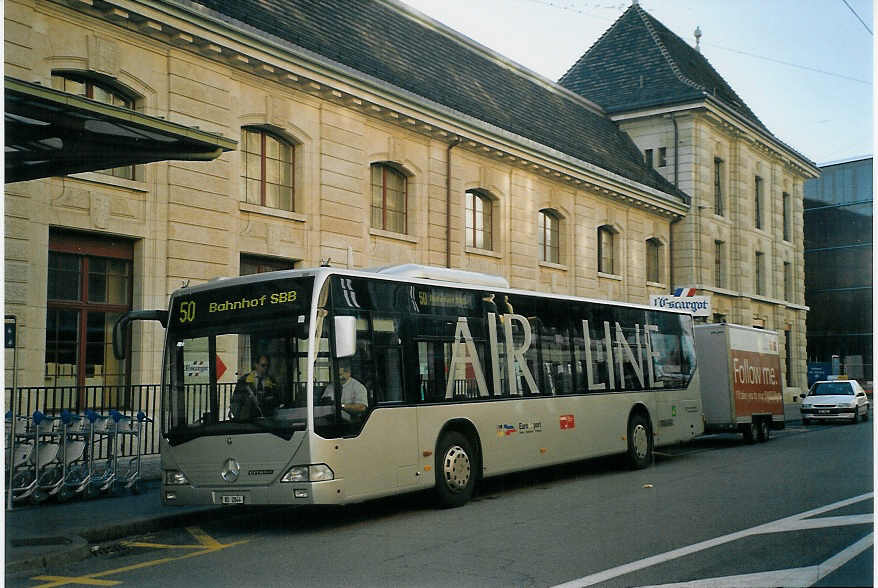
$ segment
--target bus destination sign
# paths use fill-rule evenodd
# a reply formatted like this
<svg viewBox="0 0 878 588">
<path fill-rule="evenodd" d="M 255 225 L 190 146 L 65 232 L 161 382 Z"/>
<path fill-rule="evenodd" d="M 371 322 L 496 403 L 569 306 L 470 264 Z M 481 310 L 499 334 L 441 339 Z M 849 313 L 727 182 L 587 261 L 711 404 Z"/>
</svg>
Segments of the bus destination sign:
<svg viewBox="0 0 878 588">
<path fill-rule="evenodd" d="M 212 326 L 236 320 L 253 320 L 274 319 L 284 316 L 294 316 L 305 312 L 309 305 L 313 282 L 312 277 L 251 283 L 182 295 L 175 297 L 171 313 L 171 327 L 183 328 Z"/>
</svg>

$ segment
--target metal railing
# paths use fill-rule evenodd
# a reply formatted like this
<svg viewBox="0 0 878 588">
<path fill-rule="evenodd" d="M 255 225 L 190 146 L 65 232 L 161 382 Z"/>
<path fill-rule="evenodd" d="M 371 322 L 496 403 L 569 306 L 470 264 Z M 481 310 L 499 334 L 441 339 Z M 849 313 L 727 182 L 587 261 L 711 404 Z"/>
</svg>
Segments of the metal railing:
<svg viewBox="0 0 878 588">
<path fill-rule="evenodd" d="M 89 409 L 108 416 L 111 410 L 116 410 L 126 416 L 136 418 L 136 414 L 141 411 L 154 420 L 144 423 L 141 439 L 141 451 L 143 455 L 159 454 L 159 411 L 161 399 L 161 386 L 157 384 L 150 385 L 116 386 L 60 386 L 52 387 L 40 386 L 18 387 L 13 400 L 13 388 L 9 387 L 5 388 L 5 409 L 10 410 L 15 402 L 15 413 L 20 416 L 30 416 L 37 410 L 49 416 L 58 416 L 63 409 L 78 414 L 83 414 Z M 127 437 L 120 445 L 121 455 L 132 455 L 137 451 L 136 446 L 131 446 L 131 438 Z M 107 446 L 102 445 L 96 448 L 95 459 L 106 457 Z"/>
</svg>

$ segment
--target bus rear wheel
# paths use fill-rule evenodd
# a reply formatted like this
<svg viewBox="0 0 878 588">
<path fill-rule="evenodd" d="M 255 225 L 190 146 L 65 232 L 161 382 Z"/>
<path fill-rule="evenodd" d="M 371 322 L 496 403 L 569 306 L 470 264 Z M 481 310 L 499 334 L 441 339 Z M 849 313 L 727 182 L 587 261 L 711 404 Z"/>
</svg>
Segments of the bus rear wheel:
<svg viewBox="0 0 878 588">
<path fill-rule="evenodd" d="M 436 494 L 439 505 L 443 508 L 451 508 L 461 506 L 467 502 L 473 495 L 476 473 L 478 469 L 477 458 L 473 450 L 471 441 L 464 435 L 456 431 L 449 431 L 442 435 L 437 446 L 436 461 Z"/>
<path fill-rule="evenodd" d="M 639 413 L 635 413 L 630 417 L 628 425 L 628 445 L 627 458 L 629 465 L 632 469 L 642 469 L 647 467 L 652 463 L 653 453 L 653 441 L 650 423 L 647 417 Z"/>
</svg>

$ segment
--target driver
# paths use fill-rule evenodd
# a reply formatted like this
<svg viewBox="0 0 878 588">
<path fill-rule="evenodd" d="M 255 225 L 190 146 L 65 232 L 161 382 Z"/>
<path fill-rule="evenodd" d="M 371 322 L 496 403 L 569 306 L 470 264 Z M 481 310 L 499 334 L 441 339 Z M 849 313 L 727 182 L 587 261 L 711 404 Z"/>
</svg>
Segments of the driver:
<svg viewBox="0 0 878 588">
<path fill-rule="evenodd" d="M 349 360 L 339 360 L 338 369 L 339 381 L 341 385 L 341 418 L 346 422 L 358 422 L 362 420 L 368 407 L 368 392 L 365 386 L 359 381 L 351 376 L 351 366 Z M 322 399 L 335 399 L 335 385 L 331 383 L 325 388 Z"/>
<path fill-rule="evenodd" d="M 270 366 L 270 358 L 266 355 L 259 355 L 253 370 L 239 379 L 232 397 L 230 409 L 232 420 L 245 421 L 258 417 L 270 416 L 278 406 L 277 385 L 273 378 L 268 373 Z"/>
</svg>

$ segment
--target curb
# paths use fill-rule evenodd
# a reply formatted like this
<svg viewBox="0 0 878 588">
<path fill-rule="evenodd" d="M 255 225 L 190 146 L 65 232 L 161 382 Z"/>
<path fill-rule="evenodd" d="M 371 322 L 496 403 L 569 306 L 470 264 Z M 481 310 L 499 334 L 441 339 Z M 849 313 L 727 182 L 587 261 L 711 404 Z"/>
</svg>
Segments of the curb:
<svg viewBox="0 0 878 588">
<path fill-rule="evenodd" d="M 25 557 L 15 561 L 9 561 L 10 554 L 6 553 L 7 561 L 5 565 L 5 573 L 7 577 L 37 571 L 44 571 L 55 566 L 76 562 L 87 558 L 90 554 L 88 542 L 81 537 L 65 538 L 72 544 L 60 550 Z"/>
<path fill-rule="evenodd" d="M 46 571 L 52 567 L 79 562 L 91 556 L 90 544 L 111 541 L 134 535 L 187 525 L 209 516 L 216 518 L 216 514 L 224 509 L 220 507 L 204 507 L 196 511 L 137 519 L 126 522 L 93 529 L 86 529 L 64 539 L 70 542 L 68 546 L 54 551 L 26 556 L 10 562 L 11 553 L 6 553 L 7 560 L 4 571 L 7 576 Z"/>
</svg>

